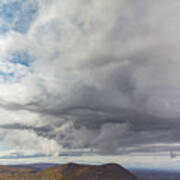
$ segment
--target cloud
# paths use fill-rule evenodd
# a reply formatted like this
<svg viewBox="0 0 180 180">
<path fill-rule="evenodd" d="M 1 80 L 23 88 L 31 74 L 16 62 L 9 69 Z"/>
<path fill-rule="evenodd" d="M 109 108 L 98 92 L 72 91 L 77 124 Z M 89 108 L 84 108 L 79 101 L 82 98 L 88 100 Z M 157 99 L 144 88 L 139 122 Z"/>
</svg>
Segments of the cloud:
<svg viewBox="0 0 180 180">
<path fill-rule="evenodd" d="M 179 120 L 180 114 L 179 110 L 180 104 L 179 83 L 179 48 L 180 40 L 178 35 L 180 25 L 178 21 L 180 15 L 179 10 L 180 2 L 176 0 L 172 3 L 168 0 L 135 2 L 131 0 L 112 0 L 86 1 L 82 0 L 52 1 L 31 0 L 27 3 L 18 1 L 18 6 L 23 11 L 14 11 L 8 24 L 8 31 L 0 33 L 0 45 L 2 49 L 0 53 L 0 90 L 0 117 L 1 140 L 17 149 L 31 150 L 32 154 L 58 154 L 65 149 L 71 150 L 76 149 L 83 150 L 87 148 L 98 154 L 153 153 L 158 150 L 162 152 L 180 150 L 171 145 L 179 142 Z M 6 14 L 0 14 L 0 26 L 5 19 Z M 5 0 L 1 2 L 0 7 L 9 6 Z M 12 1 L 10 8 L 19 9 L 12 5 L 17 1 Z M 162 148 L 161 143 L 167 144 L 167 148 Z M 20 20 L 25 13 L 27 18 Z M 22 24 L 14 23 L 21 20 Z"/>
</svg>

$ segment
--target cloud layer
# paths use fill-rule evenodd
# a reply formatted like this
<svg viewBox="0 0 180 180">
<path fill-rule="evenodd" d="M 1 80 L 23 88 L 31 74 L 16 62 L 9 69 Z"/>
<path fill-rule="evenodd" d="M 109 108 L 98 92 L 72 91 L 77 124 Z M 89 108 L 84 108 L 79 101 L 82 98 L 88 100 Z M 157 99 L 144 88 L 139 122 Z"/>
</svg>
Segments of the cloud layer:
<svg viewBox="0 0 180 180">
<path fill-rule="evenodd" d="M 135 2 L 131 0 L 68 0 L 64 1 L 46 0 L 31 0 L 27 2 L 13 0 L 0 2 L 1 11 L 0 16 L 0 67 L 0 140 L 14 148 L 29 151 L 34 154 L 59 154 L 63 151 L 68 151 L 78 149 L 83 150 L 88 149 L 92 152 L 100 154 L 148 153 L 174 151 L 179 151 L 180 146 L 179 141 L 180 93 L 179 76 L 180 38 L 179 33 L 180 25 L 179 21 L 180 14 L 179 10 L 180 4 L 178 0 L 171 1 L 167 0 Z M 6 21 L 6 30 L 1 29 Z M 13 8 L 17 9 L 9 14 Z M 176 142 L 176 146 L 171 145 Z"/>
</svg>

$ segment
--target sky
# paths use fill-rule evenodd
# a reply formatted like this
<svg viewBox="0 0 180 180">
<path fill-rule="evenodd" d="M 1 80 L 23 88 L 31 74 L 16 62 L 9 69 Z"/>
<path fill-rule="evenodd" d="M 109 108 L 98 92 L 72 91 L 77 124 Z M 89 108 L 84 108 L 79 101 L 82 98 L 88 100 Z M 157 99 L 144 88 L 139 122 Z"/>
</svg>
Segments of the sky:
<svg viewBox="0 0 180 180">
<path fill-rule="evenodd" d="M 141 1 L 127 0 L 42 0 L 1 0 L 0 5 L 0 164 L 34 162 L 66 162 L 70 161 L 94 163 L 100 163 L 112 161 L 132 166 L 154 166 L 179 167 L 180 159 L 180 57 L 180 10 L 180 0 L 145 0 Z"/>
</svg>

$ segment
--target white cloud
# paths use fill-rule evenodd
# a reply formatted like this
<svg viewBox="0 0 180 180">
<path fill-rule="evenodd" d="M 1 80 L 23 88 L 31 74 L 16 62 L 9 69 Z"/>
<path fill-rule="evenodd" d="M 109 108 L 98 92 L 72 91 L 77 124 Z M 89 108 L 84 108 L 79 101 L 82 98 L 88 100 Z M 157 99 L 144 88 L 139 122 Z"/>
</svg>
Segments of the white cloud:
<svg viewBox="0 0 180 180">
<path fill-rule="evenodd" d="M 25 155 L 43 154 L 48 155 L 53 155 L 57 156 L 61 150 L 61 148 L 56 142 L 56 141 L 41 137 L 37 136 L 33 131 L 23 130 L 19 131 L 15 130 L 13 130 L 10 132 L 8 131 L 4 137 L 4 142 L 11 145 L 11 147 L 15 148 L 18 151 L 24 151 L 25 153 Z"/>
</svg>

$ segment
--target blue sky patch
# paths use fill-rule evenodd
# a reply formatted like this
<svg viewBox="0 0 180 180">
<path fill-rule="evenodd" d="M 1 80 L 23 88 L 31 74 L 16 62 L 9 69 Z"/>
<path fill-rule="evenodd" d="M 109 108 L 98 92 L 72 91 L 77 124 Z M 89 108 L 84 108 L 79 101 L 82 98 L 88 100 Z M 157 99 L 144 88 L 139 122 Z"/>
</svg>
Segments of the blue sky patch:
<svg viewBox="0 0 180 180">
<path fill-rule="evenodd" d="M 14 64 L 20 64 L 24 66 L 29 67 L 31 63 L 31 59 L 27 52 L 23 51 L 21 52 L 14 52 L 11 57 L 9 61 L 10 62 Z"/>
<path fill-rule="evenodd" d="M 2 21 L 1 25 L 0 26 L 0 33 L 5 33 L 9 31 L 9 30 L 13 30 L 22 33 L 26 33 L 28 30 L 35 17 L 36 16 L 38 11 L 37 4 L 32 2 L 24 1 L 16 1 L 14 2 L 7 3 L 5 4 L 1 4 L 0 9 L 0 18 Z"/>
<path fill-rule="evenodd" d="M 10 72 L 12 73 L 6 73 L 0 70 L 0 80 L 2 77 L 3 81 L 7 81 L 12 78 L 14 77 L 14 73 Z"/>
<path fill-rule="evenodd" d="M 4 81 L 3 82 L 7 81 L 7 82 L 11 81 L 15 81 L 19 80 L 25 76 L 26 76 L 26 73 L 30 72 L 30 67 L 33 60 L 31 56 L 25 51 L 18 51 L 13 53 L 12 53 L 8 59 L 6 60 L 4 64 L 1 65 L 5 67 L 6 68 L 0 68 L 0 81 Z"/>
</svg>

